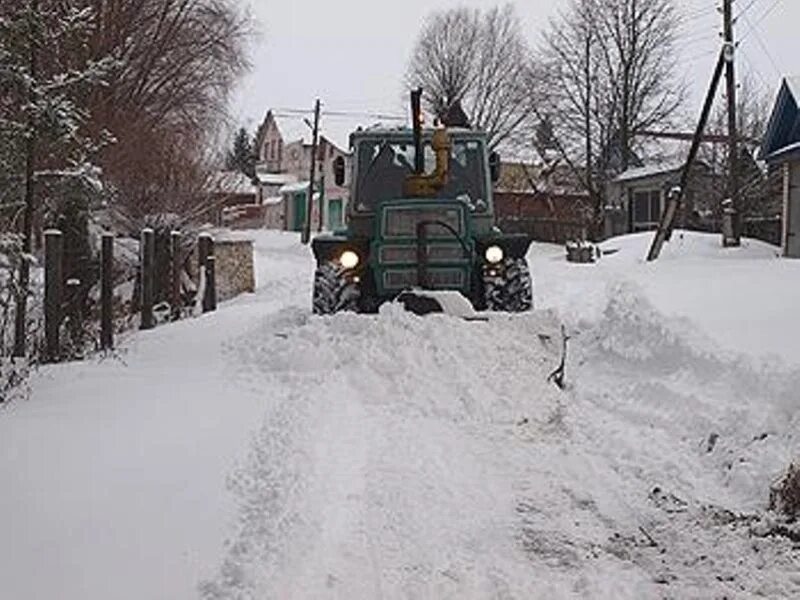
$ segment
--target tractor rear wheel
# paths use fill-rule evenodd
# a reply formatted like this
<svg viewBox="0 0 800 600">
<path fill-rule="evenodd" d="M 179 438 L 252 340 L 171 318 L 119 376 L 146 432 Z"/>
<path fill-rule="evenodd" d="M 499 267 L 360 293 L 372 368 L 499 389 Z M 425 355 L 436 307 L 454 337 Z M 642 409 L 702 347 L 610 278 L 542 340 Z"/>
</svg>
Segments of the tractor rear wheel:
<svg viewBox="0 0 800 600">
<path fill-rule="evenodd" d="M 525 258 L 506 258 L 501 265 L 484 269 L 484 285 L 486 308 L 491 311 L 508 312 L 522 312 L 530 310 L 533 306 L 532 293 L 532 279 L 527 262 Z"/>
<path fill-rule="evenodd" d="M 315 273 L 313 293 L 313 314 L 328 315 L 344 311 L 358 311 L 360 293 L 358 284 L 349 277 L 345 269 L 332 261 L 318 265 Z"/>
</svg>

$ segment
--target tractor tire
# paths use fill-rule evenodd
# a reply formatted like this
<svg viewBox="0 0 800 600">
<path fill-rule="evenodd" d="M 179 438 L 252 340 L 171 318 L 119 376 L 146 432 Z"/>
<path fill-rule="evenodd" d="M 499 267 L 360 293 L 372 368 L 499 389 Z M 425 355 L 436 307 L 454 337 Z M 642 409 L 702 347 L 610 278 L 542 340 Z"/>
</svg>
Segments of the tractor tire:
<svg viewBox="0 0 800 600">
<path fill-rule="evenodd" d="M 335 263 L 329 262 L 317 266 L 315 273 L 313 295 L 313 313 L 320 315 L 329 315 L 345 311 L 358 311 L 360 293 L 358 284 L 347 277 L 345 270 Z"/>
<path fill-rule="evenodd" d="M 486 268 L 484 272 L 484 291 L 487 310 L 491 311 L 517 313 L 531 310 L 533 306 L 532 291 L 532 279 L 526 259 L 522 258 L 506 258 L 500 268 Z"/>
</svg>

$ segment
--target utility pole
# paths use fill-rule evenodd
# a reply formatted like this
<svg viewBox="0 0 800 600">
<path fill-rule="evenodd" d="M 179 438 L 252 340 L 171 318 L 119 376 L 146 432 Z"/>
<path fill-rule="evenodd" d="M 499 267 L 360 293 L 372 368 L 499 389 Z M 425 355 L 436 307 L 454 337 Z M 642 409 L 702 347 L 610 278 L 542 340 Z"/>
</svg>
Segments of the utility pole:
<svg viewBox="0 0 800 600">
<path fill-rule="evenodd" d="M 656 234 L 647 257 L 647 261 L 651 262 L 657 259 L 664 244 L 671 236 L 675 217 L 680 206 L 691 174 L 691 169 L 699 149 L 700 145 L 722 74 L 725 61 L 725 49 L 723 48 L 719 55 L 709 88 L 707 92 L 699 121 L 693 139 L 687 160 L 683 168 L 679 186 L 671 191 L 666 209 L 663 214 Z"/>
<path fill-rule="evenodd" d="M 316 168 L 319 125 L 321 105 L 319 98 L 315 103 L 314 118 L 310 164 L 310 171 L 306 210 L 306 220 L 301 237 L 302 244 L 308 244 L 310 240 L 311 234 L 314 188 L 314 184 L 316 177 Z"/>
<path fill-rule="evenodd" d="M 726 85 L 728 120 L 728 197 L 731 201 L 730 209 L 723 208 L 731 211 L 732 236 L 726 235 L 726 228 L 723 224 L 723 246 L 740 246 L 741 223 L 738 167 L 738 149 L 736 107 L 735 44 L 734 40 L 732 8 L 733 0 L 723 0 L 724 36 L 725 46 L 724 50 L 726 65 Z"/>
</svg>

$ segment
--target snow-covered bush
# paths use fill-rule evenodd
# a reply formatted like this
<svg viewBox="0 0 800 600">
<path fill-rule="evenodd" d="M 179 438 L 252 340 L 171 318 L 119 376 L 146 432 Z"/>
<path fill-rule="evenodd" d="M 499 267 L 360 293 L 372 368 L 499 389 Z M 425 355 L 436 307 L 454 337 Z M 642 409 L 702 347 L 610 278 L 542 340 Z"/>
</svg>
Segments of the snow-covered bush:
<svg viewBox="0 0 800 600">
<path fill-rule="evenodd" d="M 40 309 L 43 296 L 41 272 L 37 269 L 32 269 L 32 281 L 28 291 L 32 306 L 26 315 L 26 337 L 31 343 L 31 353 L 25 358 L 13 358 L 13 352 L 17 297 L 19 288 L 16 277 L 20 263 L 24 258 L 31 261 L 32 257 L 25 257 L 21 250 L 23 246 L 19 235 L 8 233 L 0 233 L 0 404 L 25 391 L 24 383 L 32 366 L 38 362 L 40 344 L 42 337 L 42 314 Z"/>
</svg>

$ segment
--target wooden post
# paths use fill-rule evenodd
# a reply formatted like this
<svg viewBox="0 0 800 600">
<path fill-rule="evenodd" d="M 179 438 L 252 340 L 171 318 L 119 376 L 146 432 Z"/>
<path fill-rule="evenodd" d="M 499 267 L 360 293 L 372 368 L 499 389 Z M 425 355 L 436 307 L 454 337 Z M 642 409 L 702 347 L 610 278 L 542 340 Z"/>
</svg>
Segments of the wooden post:
<svg viewBox="0 0 800 600">
<path fill-rule="evenodd" d="M 201 233 L 198 238 L 198 275 L 205 267 L 207 258 L 212 252 L 211 245 L 213 244 L 213 240 L 210 234 L 206 233 Z"/>
<path fill-rule="evenodd" d="M 203 301 L 203 312 L 211 312 L 217 310 L 216 276 L 216 261 L 215 256 L 211 255 L 206 258 L 206 282 L 205 293 Z"/>
<path fill-rule="evenodd" d="M 172 230 L 170 238 L 171 268 L 171 318 L 174 322 L 180 318 L 182 305 L 181 296 L 181 258 L 180 254 L 181 232 Z"/>
<path fill-rule="evenodd" d="M 154 274 L 155 252 L 155 237 L 154 232 L 151 228 L 146 228 L 141 231 L 140 256 L 141 280 L 141 318 L 140 329 L 147 330 L 155 327 L 155 322 L 153 309 L 154 305 Z"/>
<path fill-rule="evenodd" d="M 723 236 L 723 246 L 728 247 L 735 247 L 741 245 L 741 227 L 739 179 L 738 174 L 739 164 L 737 131 L 735 59 L 736 47 L 733 26 L 734 22 L 733 13 L 733 0 L 723 0 L 723 9 L 726 71 L 726 87 L 728 122 L 728 161 L 729 165 L 728 182 L 728 195 L 731 201 L 729 216 L 732 227 L 732 236 Z"/>
<path fill-rule="evenodd" d="M 104 233 L 102 237 L 101 258 L 101 349 L 108 350 L 113 348 L 113 259 L 114 235 L 110 233 Z"/>
<path fill-rule="evenodd" d="M 309 184 L 307 199 L 307 205 L 306 218 L 301 235 L 301 240 L 303 244 L 308 244 L 311 236 L 312 214 L 314 204 L 313 200 L 314 192 L 314 184 L 316 176 L 316 171 L 318 144 L 319 125 L 321 104 L 318 98 L 315 104 L 315 111 L 312 137 Z"/>
<path fill-rule="evenodd" d="M 44 233 L 45 241 L 45 308 L 46 362 L 57 362 L 60 358 L 60 347 L 59 332 L 62 319 L 62 297 L 63 275 L 62 271 L 63 249 L 63 236 L 60 230 L 49 230 Z"/>
<path fill-rule="evenodd" d="M 216 309 L 215 270 L 215 264 L 213 259 L 214 251 L 214 241 L 210 234 L 205 233 L 200 235 L 198 241 L 198 264 L 201 275 L 205 280 L 205 287 L 203 291 L 202 304 L 202 309 L 203 313 L 212 311 Z"/>
</svg>

